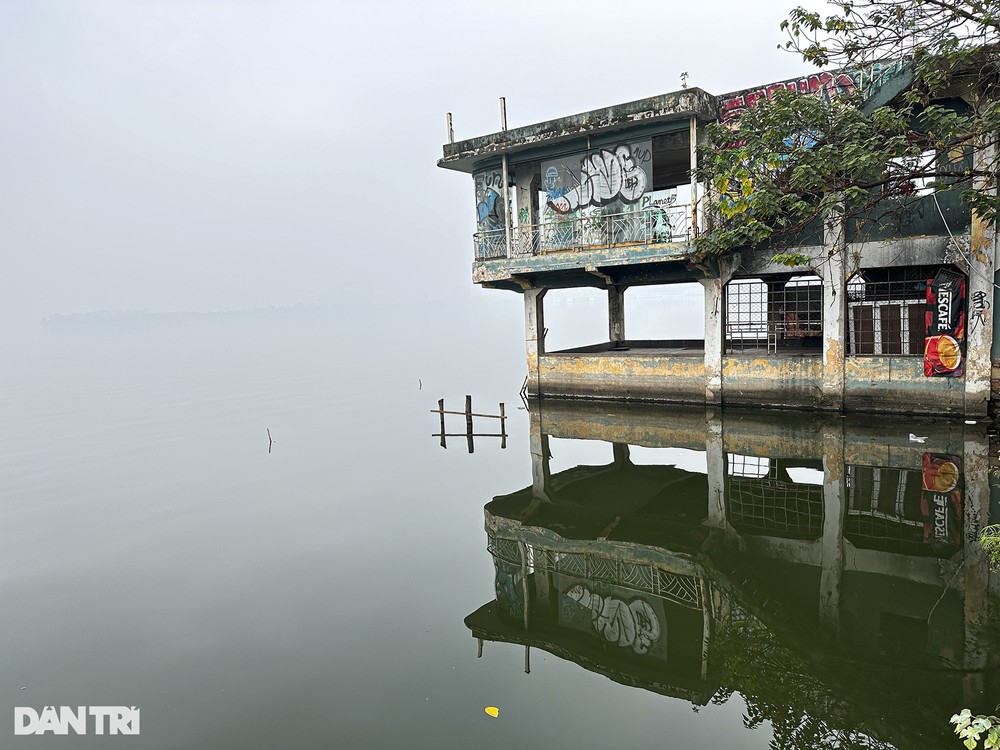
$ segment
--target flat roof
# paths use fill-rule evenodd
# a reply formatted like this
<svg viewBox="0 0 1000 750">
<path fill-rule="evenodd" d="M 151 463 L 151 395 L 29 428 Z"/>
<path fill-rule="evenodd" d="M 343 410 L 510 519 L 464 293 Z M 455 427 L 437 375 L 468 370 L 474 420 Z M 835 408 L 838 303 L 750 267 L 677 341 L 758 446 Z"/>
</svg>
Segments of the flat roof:
<svg viewBox="0 0 1000 750">
<path fill-rule="evenodd" d="M 471 173 L 478 162 L 503 153 L 512 154 L 558 142 L 599 133 L 608 133 L 629 128 L 696 117 L 703 122 L 717 120 L 717 97 L 699 88 L 689 88 L 682 90 L 546 121 L 443 145 L 443 157 L 437 162 L 440 167 Z"/>
</svg>

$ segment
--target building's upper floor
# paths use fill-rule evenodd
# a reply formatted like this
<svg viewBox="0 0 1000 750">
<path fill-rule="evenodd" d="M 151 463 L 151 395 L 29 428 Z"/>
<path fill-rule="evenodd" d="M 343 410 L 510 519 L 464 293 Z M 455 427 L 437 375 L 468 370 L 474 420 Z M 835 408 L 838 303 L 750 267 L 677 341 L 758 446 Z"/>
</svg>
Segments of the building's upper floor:
<svg viewBox="0 0 1000 750">
<path fill-rule="evenodd" d="M 705 188 L 692 176 L 707 123 L 732 121 L 744 110 L 784 89 L 826 98 L 861 91 L 871 105 L 890 102 L 912 82 L 909 68 L 898 62 L 852 71 L 824 72 L 716 96 L 696 87 L 443 145 L 439 166 L 472 174 L 475 194 L 474 282 L 505 286 L 515 285 L 525 277 L 562 277 L 559 285 L 574 285 L 594 270 L 640 266 L 663 282 L 684 271 L 676 262 L 690 256 L 693 238 L 705 229 L 709 211 Z M 878 220 L 856 216 L 847 225 L 847 242 L 919 236 L 945 236 L 969 232 L 970 213 L 955 191 L 937 193 L 918 185 L 905 204 Z M 802 238 L 805 244 L 823 244 L 821 227 L 813 236 Z"/>
</svg>

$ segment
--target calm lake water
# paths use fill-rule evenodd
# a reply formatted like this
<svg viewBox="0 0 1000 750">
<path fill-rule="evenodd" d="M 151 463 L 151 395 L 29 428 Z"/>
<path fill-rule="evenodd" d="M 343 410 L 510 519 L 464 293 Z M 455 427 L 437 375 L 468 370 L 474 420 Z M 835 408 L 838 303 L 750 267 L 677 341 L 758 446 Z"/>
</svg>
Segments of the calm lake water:
<svg viewBox="0 0 1000 750">
<path fill-rule="evenodd" d="M 971 539 L 990 518 L 990 444 L 985 425 L 945 421 L 841 418 L 546 401 L 524 410 L 518 395 L 524 372 L 519 301 L 500 294 L 464 304 L 264 312 L 222 316 L 121 316 L 41 326 L 10 338 L 0 381 L 4 450 L 0 457 L 0 738 L 0 747 L 278 748 L 958 747 L 947 720 L 960 707 L 990 710 L 1000 698 L 993 669 L 1000 642 L 985 619 L 996 583 Z M 14 737 L 15 706 L 140 706 L 142 734 L 131 737 Z M 467 393 L 484 413 L 506 403 L 508 440 L 477 438 L 471 455 L 463 436 L 439 445 L 437 400 L 460 409 Z M 448 417 L 448 432 L 464 433 L 464 418 Z M 476 420 L 476 432 L 496 432 L 495 420 Z"/>
</svg>

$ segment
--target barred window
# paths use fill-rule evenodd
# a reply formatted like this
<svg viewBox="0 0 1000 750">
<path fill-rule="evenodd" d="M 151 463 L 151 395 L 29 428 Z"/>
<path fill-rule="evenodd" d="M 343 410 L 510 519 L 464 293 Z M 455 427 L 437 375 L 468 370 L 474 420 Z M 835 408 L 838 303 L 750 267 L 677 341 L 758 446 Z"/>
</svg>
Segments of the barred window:
<svg viewBox="0 0 1000 750">
<path fill-rule="evenodd" d="M 777 279 L 739 279 L 731 281 L 726 287 L 726 351 L 731 352 L 765 348 L 767 352 L 799 353 L 807 347 L 819 348 L 822 337 L 822 282 L 817 276 L 795 276 Z"/>
<path fill-rule="evenodd" d="M 866 269 L 852 276 L 847 285 L 848 324 L 851 355 L 889 355 L 922 356 L 926 329 L 925 318 L 927 285 L 941 267 L 894 267 L 892 268 Z"/>
</svg>

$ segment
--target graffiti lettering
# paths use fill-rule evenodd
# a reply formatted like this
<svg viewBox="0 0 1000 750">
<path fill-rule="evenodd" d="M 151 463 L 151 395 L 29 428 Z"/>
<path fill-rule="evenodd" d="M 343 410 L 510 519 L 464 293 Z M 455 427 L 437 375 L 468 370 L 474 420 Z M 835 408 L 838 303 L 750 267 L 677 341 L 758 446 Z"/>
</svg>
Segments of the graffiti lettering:
<svg viewBox="0 0 1000 750">
<path fill-rule="evenodd" d="M 611 150 L 605 149 L 587 154 L 580 161 L 579 175 L 572 175 L 580 183 L 559 195 L 549 194 L 548 203 L 557 213 L 565 214 L 586 206 L 603 206 L 615 200 L 631 203 L 636 202 L 645 192 L 647 178 L 646 173 L 636 162 L 629 145 L 620 145 Z M 546 170 L 546 181 L 547 187 L 552 169 Z"/>
<path fill-rule="evenodd" d="M 772 99 L 777 91 L 786 90 L 803 94 L 813 94 L 828 98 L 850 94 L 857 88 L 853 77 L 846 73 L 835 73 L 823 72 L 798 79 L 770 84 L 762 88 L 729 95 L 723 97 L 720 106 L 722 122 L 727 123 L 735 121 L 741 112 L 757 105 L 760 101 Z"/>
<path fill-rule="evenodd" d="M 977 291 L 972 296 L 972 313 L 971 330 L 974 331 L 980 325 L 986 325 L 989 313 L 990 303 L 987 299 L 987 293 L 983 291 Z"/>
<path fill-rule="evenodd" d="M 632 156 L 635 162 L 641 164 L 650 163 L 652 158 L 651 149 L 639 146 L 632 146 Z"/>
<path fill-rule="evenodd" d="M 740 113 L 757 105 L 760 101 L 772 99 L 778 90 L 787 90 L 803 94 L 818 95 L 827 99 L 851 94 L 858 90 L 866 96 L 870 96 L 878 91 L 890 79 L 900 74 L 904 68 L 901 60 L 888 63 L 875 63 L 865 68 L 836 72 L 823 72 L 796 79 L 774 83 L 760 88 L 724 95 L 720 99 L 720 120 L 725 123 L 730 123 L 737 119 Z"/>
<path fill-rule="evenodd" d="M 590 591 L 582 585 L 577 584 L 564 593 L 567 603 L 574 602 L 585 609 L 589 609 L 594 630 L 610 642 L 624 648 L 630 648 L 637 654 L 646 654 L 651 646 L 659 640 L 661 635 L 661 625 L 651 605 L 643 599 L 635 599 L 628 603 L 612 597 L 603 597 Z"/>
<path fill-rule="evenodd" d="M 505 224 L 505 209 L 502 197 L 503 191 L 503 179 L 501 170 L 493 170 L 488 172 L 483 172 L 475 175 L 475 192 L 477 204 L 477 222 L 479 231 L 492 231 L 504 228 Z"/>
</svg>

